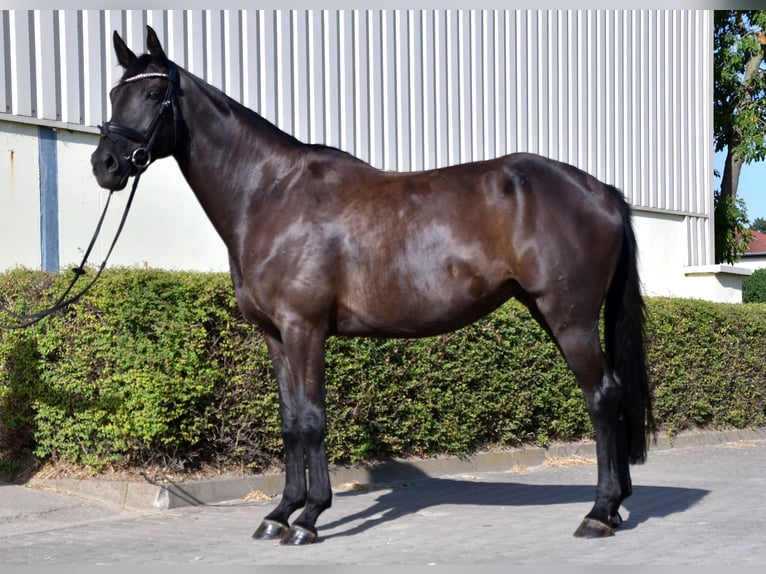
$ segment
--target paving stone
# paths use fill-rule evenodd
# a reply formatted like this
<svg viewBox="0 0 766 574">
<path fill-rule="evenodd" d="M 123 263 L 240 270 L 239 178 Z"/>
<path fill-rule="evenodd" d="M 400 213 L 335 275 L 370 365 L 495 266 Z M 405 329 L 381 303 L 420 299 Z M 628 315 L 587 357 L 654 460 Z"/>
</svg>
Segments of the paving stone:
<svg viewBox="0 0 766 574">
<path fill-rule="evenodd" d="M 163 510 L 130 510 L 89 499 L 0 483 L 0 565 L 43 565 L 144 564 L 148 565 L 223 564 L 254 565 L 472 565 L 754 565 L 766 563 L 766 517 L 766 433 L 716 435 L 706 439 L 694 438 L 651 451 L 646 465 L 632 467 L 634 493 L 621 510 L 626 521 L 611 539 L 579 540 L 571 535 L 593 503 L 596 466 L 585 457 L 574 457 L 569 464 L 532 466 L 509 471 L 464 468 L 452 474 L 430 476 L 426 471 L 370 489 L 336 491 L 332 507 L 319 518 L 320 539 L 310 547 L 286 548 L 274 543 L 253 541 L 251 535 L 263 516 L 273 508 L 277 499 L 260 502 L 238 500 Z"/>
</svg>

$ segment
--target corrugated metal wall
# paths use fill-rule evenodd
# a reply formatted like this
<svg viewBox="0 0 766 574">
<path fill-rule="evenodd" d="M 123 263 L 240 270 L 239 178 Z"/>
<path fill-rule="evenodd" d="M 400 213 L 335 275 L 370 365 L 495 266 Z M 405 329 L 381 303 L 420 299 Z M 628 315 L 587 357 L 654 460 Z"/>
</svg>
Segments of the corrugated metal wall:
<svg viewBox="0 0 766 574">
<path fill-rule="evenodd" d="M 712 155 L 712 13 L 708 11 L 615 11 L 354 10 L 276 10 L 1 11 L 0 62 L 4 87 L 0 92 L 0 120 L 4 114 L 73 126 L 95 127 L 110 115 L 107 93 L 120 74 L 112 54 L 111 33 L 116 28 L 136 52 L 143 51 L 146 23 L 154 27 L 174 60 L 304 141 L 325 143 L 342 148 L 384 169 L 420 169 L 491 157 L 514 151 L 531 151 L 572 163 L 623 189 L 636 208 L 679 213 L 687 217 L 690 266 L 711 263 Z"/>
</svg>

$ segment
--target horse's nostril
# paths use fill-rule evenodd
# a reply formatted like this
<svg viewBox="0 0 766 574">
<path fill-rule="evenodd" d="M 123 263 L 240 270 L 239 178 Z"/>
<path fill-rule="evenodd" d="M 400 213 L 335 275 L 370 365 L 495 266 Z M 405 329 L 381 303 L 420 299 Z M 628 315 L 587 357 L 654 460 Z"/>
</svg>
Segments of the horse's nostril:
<svg viewBox="0 0 766 574">
<path fill-rule="evenodd" d="M 111 153 L 106 153 L 103 160 L 104 161 L 104 165 L 108 172 L 112 172 L 116 171 L 118 167 L 118 163 L 114 157 Z"/>
</svg>

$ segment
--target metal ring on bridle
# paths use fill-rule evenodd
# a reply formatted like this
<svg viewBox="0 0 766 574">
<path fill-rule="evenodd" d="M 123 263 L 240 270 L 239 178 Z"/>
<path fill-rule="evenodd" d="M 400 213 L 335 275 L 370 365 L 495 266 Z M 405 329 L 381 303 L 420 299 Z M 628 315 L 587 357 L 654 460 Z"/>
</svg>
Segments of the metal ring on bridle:
<svg viewBox="0 0 766 574">
<path fill-rule="evenodd" d="M 129 157 L 129 159 L 134 166 L 138 169 L 142 170 L 146 168 L 150 165 L 151 161 L 151 153 L 147 148 L 143 147 L 137 147 L 132 153 Z"/>
</svg>

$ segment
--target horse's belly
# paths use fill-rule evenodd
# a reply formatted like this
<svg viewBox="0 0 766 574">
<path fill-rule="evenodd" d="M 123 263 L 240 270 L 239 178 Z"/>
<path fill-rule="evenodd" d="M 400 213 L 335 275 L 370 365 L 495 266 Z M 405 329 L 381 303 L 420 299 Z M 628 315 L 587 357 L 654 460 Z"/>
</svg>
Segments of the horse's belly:
<svg viewBox="0 0 766 574">
<path fill-rule="evenodd" d="M 358 294 L 361 296 L 340 299 L 337 308 L 336 333 L 340 335 L 353 335 L 395 337 L 416 337 L 429 336 L 455 330 L 473 322 L 494 310 L 514 294 L 516 286 L 514 281 L 499 282 L 489 285 L 484 278 L 475 277 L 462 280 L 445 281 L 439 284 L 435 283 L 427 289 L 412 289 L 407 285 Z"/>
</svg>

